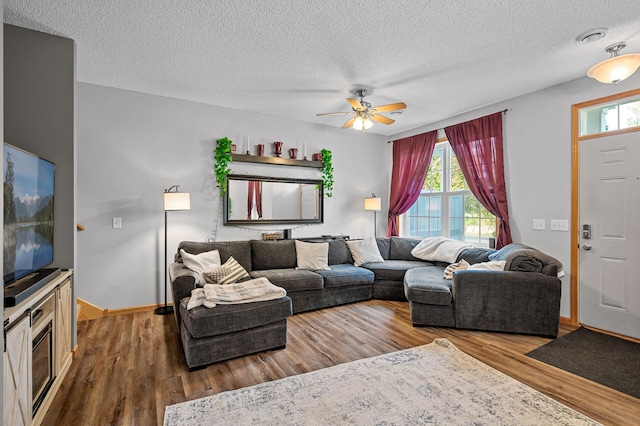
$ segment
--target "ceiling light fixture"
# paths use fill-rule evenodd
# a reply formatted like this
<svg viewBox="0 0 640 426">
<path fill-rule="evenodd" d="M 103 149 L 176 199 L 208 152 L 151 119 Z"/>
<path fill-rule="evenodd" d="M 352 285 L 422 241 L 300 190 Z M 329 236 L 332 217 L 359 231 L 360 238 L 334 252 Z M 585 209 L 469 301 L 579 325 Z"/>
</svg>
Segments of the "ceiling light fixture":
<svg viewBox="0 0 640 426">
<path fill-rule="evenodd" d="M 374 124 L 368 117 L 360 115 L 358 115 L 355 119 L 355 120 L 352 126 L 355 129 L 364 132 L 372 127 Z"/>
<path fill-rule="evenodd" d="M 633 75 L 640 65 L 640 54 L 632 54 L 620 55 L 619 53 L 626 45 L 625 41 L 609 45 L 604 51 L 611 54 L 610 58 L 599 63 L 590 68 L 586 75 L 597 80 L 602 83 L 613 84 L 617 84 L 622 81 Z"/>
</svg>

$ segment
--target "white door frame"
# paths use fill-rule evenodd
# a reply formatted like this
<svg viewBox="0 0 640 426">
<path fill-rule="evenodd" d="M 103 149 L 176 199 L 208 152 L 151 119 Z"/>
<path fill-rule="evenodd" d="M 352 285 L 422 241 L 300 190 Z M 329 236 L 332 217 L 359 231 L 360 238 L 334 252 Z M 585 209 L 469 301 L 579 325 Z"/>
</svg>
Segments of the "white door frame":
<svg viewBox="0 0 640 426">
<path fill-rule="evenodd" d="M 579 299 L 578 295 L 579 289 L 579 258 L 580 230 L 579 198 L 580 166 L 579 155 L 580 141 L 619 134 L 635 132 L 640 132 L 640 127 L 626 129 L 593 134 L 585 136 L 579 136 L 579 113 L 581 109 L 626 98 L 640 95 L 640 89 L 633 90 L 621 93 L 572 105 L 571 117 L 572 123 L 572 160 L 571 164 L 572 168 L 571 225 L 571 250 L 570 299 L 570 318 L 562 320 L 572 325 L 579 325 L 579 312 L 578 307 Z"/>
</svg>

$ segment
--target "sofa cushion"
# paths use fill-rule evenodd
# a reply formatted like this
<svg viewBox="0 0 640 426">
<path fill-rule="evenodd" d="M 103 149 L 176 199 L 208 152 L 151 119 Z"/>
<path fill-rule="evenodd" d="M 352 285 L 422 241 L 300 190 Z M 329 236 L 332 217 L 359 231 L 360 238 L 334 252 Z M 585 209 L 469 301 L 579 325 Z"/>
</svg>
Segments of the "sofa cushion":
<svg viewBox="0 0 640 426">
<path fill-rule="evenodd" d="M 182 249 L 189 253 L 196 254 L 218 249 L 221 262 L 224 263 L 232 256 L 247 270 L 252 270 L 251 257 L 251 247 L 249 241 L 208 242 L 196 242 L 184 241 L 179 243 L 178 250 L 175 260 L 177 262 L 183 262 L 179 252 Z"/>
<path fill-rule="evenodd" d="M 412 255 L 411 252 L 415 246 L 419 244 L 421 240 L 417 239 L 409 238 L 395 237 L 391 237 L 390 246 L 390 250 L 389 259 L 398 260 L 413 260 L 415 261 L 420 260 Z"/>
<path fill-rule="evenodd" d="M 267 278 L 272 283 L 277 286 L 284 288 L 288 293 L 292 292 L 310 290 L 318 290 L 323 288 L 323 278 L 316 273 L 308 270 L 297 270 L 293 268 L 281 269 L 257 270 L 251 271 L 250 275 L 254 278 L 263 277 Z"/>
<path fill-rule="evenodd" d="M 397 260 L 389 260 L 384 262 L 366 263 L 361 266 L 374 272 L 376 280 L 387 280 L 402 281 L 407 270 L 431 265 L 431 263 L 423 261 Z"/>
<path fill-rule="evenodd" d="M 261 302 L 227 305 L 218 305 L 212 309 L 201 306 L 188 310 L 186 306 L 189 298 L 182 299 L 180 306 L 180 312 L 183 323 L 194 338 L 199 338 L 226 334 L 249 329 L 283 320 L 292 314 L 292 306 L 290 297 L 284 297 L 279 299 Z"/>
<path fill-rule="evenodd" d="M 383 259 L 386 260 L 390 259 L 390 250 L 391 238 L 387 237 L 377 237 L 376 240 L 378 247 L 380 253 Z"/>
<path fill-rule="evenodd" d="M 366 268 L 358 267 L 348 264 L 339 264 L 337 265 L 332 265 L 329 270 L 324 270 L 316 271 L 316 273 L 322 276 L 324 280 L 324 288 L 341 287 L 355 285 L 369 285 L 373 283 L 374 279 L 374 273 Z"/>
<path fill-rule="evenodd" d="M 346 244 L 346 240 L 341 238 L 334 240 L 328 241 L 329 244 L 328 265 L 345 264 L 353 264 L 353 259 L 350 251 Z"/>
<path fill-rule="evenodd" d="M 410 269 L 405 275 L 404 279 L 405 295 L 410 302 L 426 304 L 430 304 L 446 306 L 452 303 L 452 281 L 444 279 L 443 274 L 443 268 L 436 266 L 429 266 L 420 268 Z"/>
<path fill-rule="evenodd" d="M 252 270 L 284 269 L 289 268 L 295 268 L 297 264 L 297 260 L 294 240 L 280 240 L 276 241 L 262 240 L 250 240 L 251 248 Z"/>
</svg>

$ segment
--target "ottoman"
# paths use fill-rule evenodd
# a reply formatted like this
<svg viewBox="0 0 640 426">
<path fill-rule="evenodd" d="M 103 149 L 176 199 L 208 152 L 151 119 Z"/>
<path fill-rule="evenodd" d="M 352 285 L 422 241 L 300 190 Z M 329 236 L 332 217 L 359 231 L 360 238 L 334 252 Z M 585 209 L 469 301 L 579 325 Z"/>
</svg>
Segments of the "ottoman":
<svg viewBox="0 0 640 426">
<path fill-rule="evenodd" d="M 405 295 L 410 305 L 410 312 L 413 326 L 432 326 L 455 327 L 456 325 L 452 295 L 452 281 L 443 279 L 443 274 L 444 268 L 439 266 L 430 266 L 411 269 L 406 272 L 404 278 L 404 285 Z"/>
<path fill-rule="evenodd" d="M 201 306 L 187 311 L 187 304 L 189 298 L 182 299 L 179 307 L 181 322 L 180 331 L 186 363 L 191 370 L 213 363 L 270 349 L 285 348 L 287 340 L 287 317 L 292 316 L 292 308 L 291 299 L 285 296 L 279 299 L 268 301 L 228 305 L 218 305 L 213 308 L 208 308 Z"/>
</svg>

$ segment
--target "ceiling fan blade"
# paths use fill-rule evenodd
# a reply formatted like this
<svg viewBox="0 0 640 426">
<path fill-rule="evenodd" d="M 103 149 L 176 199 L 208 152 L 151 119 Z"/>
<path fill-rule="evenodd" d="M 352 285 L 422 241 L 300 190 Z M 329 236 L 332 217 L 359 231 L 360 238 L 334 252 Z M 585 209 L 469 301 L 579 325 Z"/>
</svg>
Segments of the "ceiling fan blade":
<svg viewBox="0 0 640 426">
<path fill-rule="evenodd" d="M 333 112 L 331 113 L 327 113 L 315 114 L 318 116 L 331 116 L 342 115 L 346 115 L 353 114 L 353 112 Z"/>
<path fill-rule="evenodd" d="M 372 108 L 370 109 L 376 112 L 384 112 L 393 111 L 397 110 L 404 109 L 407 107 L 405 103 L 402 102 L 396 103 L 378 106 Z"/>
<path fill-rule="evenodd" d="M 356 117 L 353 117 L 345 123 L 342 127 L 343 128 L 347 128 L 352 127 L 352 126 L 356 119 Z"/>
<path fill-rule="evenodd" d="M 347 100 L 351 105 L 354 109 L 359 110 L 365 110 L 365 108 L 361 103 L 361 102 L 356 99 L 352 98 L 347 98 Z"/>
<path fill-rule="evenodd" d="M 371 120 L 376 121 L 383 124 L 389 125 L 395 122 L 395 120 L 386 117 L 381 115 L 376 114 L 372 114 L 368 116 Z"/>
</svg>

